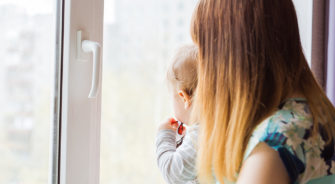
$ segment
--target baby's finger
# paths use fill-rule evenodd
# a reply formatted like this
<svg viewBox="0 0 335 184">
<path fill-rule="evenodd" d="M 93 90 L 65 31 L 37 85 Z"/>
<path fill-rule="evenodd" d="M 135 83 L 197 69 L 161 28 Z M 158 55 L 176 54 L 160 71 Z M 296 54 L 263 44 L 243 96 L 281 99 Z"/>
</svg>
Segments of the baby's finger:
<svg viewBox="0 0 335 184">
<path fill-rule="evenodd" d="M 178 121 L 177 121 L 173 118 L 170 119 L 170 124 L 173 128 L 177 129 L 178 127 Z"/>
</svg>

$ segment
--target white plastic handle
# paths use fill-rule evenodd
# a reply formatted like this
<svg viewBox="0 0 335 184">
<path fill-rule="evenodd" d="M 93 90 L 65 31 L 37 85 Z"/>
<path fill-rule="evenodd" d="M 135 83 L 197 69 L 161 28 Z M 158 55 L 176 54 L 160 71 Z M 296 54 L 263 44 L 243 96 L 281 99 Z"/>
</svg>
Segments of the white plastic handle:
<svg viewBox="0 0 335 184">
<path fill-rule="evenodd" d="M 98 94 L 100 88 L 101 82 L 100 75 L 102 64 L 100 60 L 101 60 L 101 47 L 99 43 L 97 42 L 92 41 L 88 40 L 83 40 L 82 42 L 82 31 L 78 29 L 77 34 L 77 59 L 80 60 L 85 60 L 82 52 L 92 53 L 93 59 L 93 66 L 92 79 L 91 88 L 89 93 L 88 98 L 96 98 Z"/>
<path fill-rule="evenodd" d="M 88 40 L 84 40 L 83 42 L 82 40 L 82 48 L 84 52 L 92 52 L 93 58 L 93 65 L 92 80 L 91 89 L 89 93 L 88 98 L 96 98 L 99 90 L 100 88 L 100 74 L 101 68 L 100 53 L 101 48 L 99 43 L 92 41 Z"/>
</svg>

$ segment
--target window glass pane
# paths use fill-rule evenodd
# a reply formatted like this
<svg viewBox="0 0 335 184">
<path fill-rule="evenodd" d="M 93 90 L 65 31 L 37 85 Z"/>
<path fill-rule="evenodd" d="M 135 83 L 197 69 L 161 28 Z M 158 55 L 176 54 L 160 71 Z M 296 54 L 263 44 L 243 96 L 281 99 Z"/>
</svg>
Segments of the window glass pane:
<svg viewBox="0 0 335 184">
<path fill-rule="evenodd" d="M 105 0 L 104 49 L 104 60 L 102 102 L 101 159 L 101 184 L 118 184 L 122 183 L 139 184 L 151 184 L 164 183 L 156 165 L 154 143 L 158 122 L 163 118 L 171 114 L 170 102 L 168 98 L 165 80 L 165 72 L 166 66 L 176 48 L 186 43 L 191 43 L 190 32 L 190 22 L 193 10 L 197 1 L 193 0 Z"/>
<path fill-rule="evenodd" d="M 298 20 L 300 34 L 303 50 L 306 58 L 309 64 L 311 65 L 311 61 L 312 43 L 312 29 L 313 9 L 313 0 L 293 0 L 293 2 L 295 6 Z"/>
<path fill-rule="evenodd" d="M 55 4 L 54 0 L 0 0 L 0 23 L 1 27 L 0 32 L 0 82 L 1 86 L 0 97 L 0 183 L 7 184 L 44 184 L 48 182 L 49 170 L 49 163 L 51 108 L 51 96 L 53 85 L 54 55 L 55 21 L 54 8 Z"/>
</svg>

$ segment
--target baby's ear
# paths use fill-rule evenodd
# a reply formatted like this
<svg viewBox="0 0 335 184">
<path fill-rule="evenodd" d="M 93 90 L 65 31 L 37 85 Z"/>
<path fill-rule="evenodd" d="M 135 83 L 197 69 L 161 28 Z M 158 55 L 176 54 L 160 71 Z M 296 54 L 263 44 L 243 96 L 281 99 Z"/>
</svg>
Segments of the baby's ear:
<svg viewBox="0 0 335 184">
<path fill-rule="evenodd" d="M 179 97 L 183 100 L 185 110 L 186 109 L 188 109 L 191 105 L 191 98 L 189 94 L 184 90 L 179 90 L 178 93 Z"/>
</svg>

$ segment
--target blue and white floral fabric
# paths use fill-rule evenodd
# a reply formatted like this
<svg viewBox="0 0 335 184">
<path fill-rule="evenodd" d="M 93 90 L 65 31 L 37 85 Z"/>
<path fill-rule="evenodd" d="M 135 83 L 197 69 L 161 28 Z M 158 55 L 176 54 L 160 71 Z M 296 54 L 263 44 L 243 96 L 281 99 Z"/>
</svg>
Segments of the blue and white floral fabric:
<svg viewBox="0 0 335 184">
<path fill-rule="evenodd" d="M 282 104 L 279 110 L 260 124 L 255 130 L 249 142 L 245 156 L 245 160 L 258 143 L 263 142 L 274 149 L 277 150 L 290 176 L 292 183 L 306 184 L 326 184 L 330 183 L 335 184 L 335 162 L 334 141 L 327 146 L 324 140 L 325 136 L 324 130 L 320 127 L 320 133 L 315 136 L 310 136 L 313 128 L 313 120 L 307 101 L 304 99 L 293 98 L 288 100 Z"/>
</svg>

